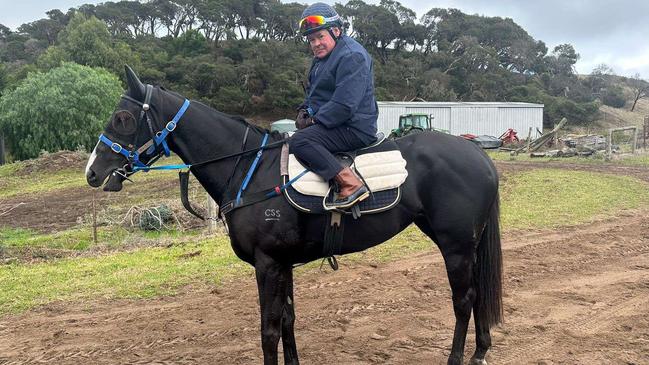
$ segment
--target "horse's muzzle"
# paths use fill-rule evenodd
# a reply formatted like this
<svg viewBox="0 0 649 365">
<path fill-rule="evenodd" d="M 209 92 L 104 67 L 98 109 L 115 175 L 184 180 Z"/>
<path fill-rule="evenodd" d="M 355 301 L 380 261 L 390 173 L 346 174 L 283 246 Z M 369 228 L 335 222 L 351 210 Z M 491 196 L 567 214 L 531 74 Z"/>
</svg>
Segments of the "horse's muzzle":
<svg viewBox="0 0 649 365">
<path fill-rule="evenodd" d="M 96 188 L 100 186 L 103 182 L 103 181 L 99 179 L 97 175 L 92 169 L 88 169 L 86 172 L 86 179 L 88 184 L 92 187 Z"/>
<path fill-rule="evenodd" d="M 123 186 L 123 181 L 126 179 L 124 175 L 120 174 L 117 170 L 114 170 L 109 176 L 103 188 L 104 191 L 112 191 L 114 192 L 121 191 Z"/>
</svg>

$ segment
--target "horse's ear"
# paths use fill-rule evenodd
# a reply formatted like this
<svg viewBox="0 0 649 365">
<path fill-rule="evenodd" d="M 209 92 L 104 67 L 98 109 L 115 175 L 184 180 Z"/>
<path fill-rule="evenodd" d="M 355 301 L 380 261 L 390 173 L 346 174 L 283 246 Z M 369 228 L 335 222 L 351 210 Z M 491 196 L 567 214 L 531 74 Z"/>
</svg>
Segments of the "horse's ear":
<svg viewBox="0 0 649 365">
<path fill-rule="evenodd" d="M 143 100 L 145 95 L 146 87 L 139 79 L 133 70 L 127 65 L 125 65 L 125 69 L 127 80 L 128 92 L 130 96 L 137 100 Z"/>
</svg>

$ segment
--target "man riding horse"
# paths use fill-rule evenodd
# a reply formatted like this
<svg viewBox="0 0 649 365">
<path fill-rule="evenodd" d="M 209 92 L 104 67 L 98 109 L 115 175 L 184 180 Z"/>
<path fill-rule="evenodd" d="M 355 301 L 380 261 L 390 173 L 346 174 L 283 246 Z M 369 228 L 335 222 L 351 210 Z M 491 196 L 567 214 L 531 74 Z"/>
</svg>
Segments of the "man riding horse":
<svg viewBox="0 0 649 365">
<path fill-rule="evenodd" d="M 348 208 L 368 197 L 369 191 L 350 167 L 343 167 L 331 153 L 355 150 L 368 146 L 376 140 L 378 109 L 374 94 L 373 72 L 372 59 L 362 45 L 343 33 L 343 22 L 335 10 L 329 5 L 322 3 L 315 3 L 304 10 L 299 26 L 301 34 L 306 37 L 314 56 L 309 73 L 305 101 L 299 110 L 296 123 L 298 130 L 292 137 L 290 143 L 290 150 L 312 170 L 327 181 L 334 180 L 338 187 L 338 193 L 333 201 L 327 204 L 328 208 Z"/>
<path fill-rule="evenodd" d="M 124 180 L 138 169 L 147 171 L 160 156 L 174 151 L 220 207 L 228 207 L 246 189 L 247 197 L 264 195 L 262 200 L 249 198 L 252 203 L 238 205 L 225 213 L 232 249 L 237 256 L 254 267 L 259 294 L 261 343 L 265 365 L 278 365 L 278 345 L 281 338 L 285 364 L 299 364 L 295 333 L 294 265 L 329 256 L 326 234 L 328 224 L 325 214 L 310 214 L 298 209 L 282 196 L 280 151 L 270 148 L 284 142 L 279 136 L 162 88 L 143 84 L 128 66 L 126 72 L 128 88 L 116 107 L 116 111 L 104 130 L 86 168 L 87 182 L 94 187 L 104 186 L 104 190 L 120 191 Z M 492 161 L 477 145 L 456 136 L 433 132 L 421 132 L 392 141 L 405 162 L 407 177 L 400 186 L 399 200 L 391 209 L 360 216 L 340 215 L 337 226 L 345 225 L 338 251 L 341 255 L 361 251 L 387 241 L 413 223 L 439 247 L 451 289 L 455 324 L 448 365 L 463 365 L 466 336 L 472 313 L 475 325 L 475 351 L 470 360 L 471 365 L 486 365 L 485 355 L 491 346 L 490 328 L 502 321 L 502 260 L 499 219 L 498 174 Z M 310 82 L 303 112 L 297 122 L 301 129 L 292 137 L 291 149 L 325 179 L 335 179 L 341 188 L 336 204 L 349 207 L 361 200 L 368 191 L 349 168 L 343 169 L 329 151 L 355 150 L 375 141 L 377 110 L 373 92 L 371 59 L 360 45 L 342 34 L 340 17 L 328 5 L 314 4 L 304 12 L 301 28 L 308 38 L 315 56 L 309 77 Z M 269 212 L 281 212 L 281 219 L 266 219 Z M 239 167 L 239 157 L 250 169 Z"/>
</svg>

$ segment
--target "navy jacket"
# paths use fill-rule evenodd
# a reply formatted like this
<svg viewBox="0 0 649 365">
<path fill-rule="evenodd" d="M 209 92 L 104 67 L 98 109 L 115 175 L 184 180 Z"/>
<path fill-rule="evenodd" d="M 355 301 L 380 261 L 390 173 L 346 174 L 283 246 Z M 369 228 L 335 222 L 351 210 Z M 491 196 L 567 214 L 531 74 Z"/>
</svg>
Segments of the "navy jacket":
<svg viewBox="0 0 649 365">
<path fill-rule="evenodd" d="M 373 70 L 372 59 L 365 49 L 353 39 L 344 34 L 338 41 L 335 47 L 329 55 L 323 59 L 314 58 L 309 74 L 309 82 L 305 104 L 312 109 L 315 119 L 326 127 L 331 128 L 346 125 L 350 127 L 360 139 L 369 144 L 374 141 L 377 130 L 378 109 L 374 94 Z"/>
</svg>

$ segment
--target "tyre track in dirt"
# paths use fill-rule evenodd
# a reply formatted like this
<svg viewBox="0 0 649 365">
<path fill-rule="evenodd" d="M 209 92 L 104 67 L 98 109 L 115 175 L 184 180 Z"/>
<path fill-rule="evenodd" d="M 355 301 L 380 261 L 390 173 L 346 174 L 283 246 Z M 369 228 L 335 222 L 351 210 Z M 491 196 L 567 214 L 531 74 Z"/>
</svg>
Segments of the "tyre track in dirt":
<svg viewBox="0 0 649 365">
<path fill-rule="evenodd" d="M 558 353 L 564 363 L 620 363 L 639 364 L 648 362 L 649 346 L 639 347 L 632 340 L 646 339 L 649 343 L 649 324 L 645 321 L 635 322 L 634 315 L 644 317 L 649 311 L 649 266 L 642 266 L 642 262 L 649 262 L 649 226 L 646 219 L 647 213 L 639 210 L 635 215 L 625 214 L 626 218 L 596 223 L 562 237 L 553 234 L 551 240 L 534 245 L 505 251 L 505 257 L 512 255 L 519 259 L 521 263 L 510 267 L 508 284 L 509 292 L 518 293 L 518 306 L 509 308 L 508 324 L 534 324 L 529 327 L 517 326 L 520 332 L 528 331 L 527 341 L 516 341 L 514 336 L 494 350 L 494 354 L 505 347 L 515 350 L 499 358 L 498 363 L 517 364 L 523 359 L 532 359 L 552 363 Z M 520 310 L 527 307 L 535 308 L 531 318 L 529 311 L 523 315 Z M 634 283 L 630 291 L 624 287 L 627 282 Z M 588 349 L 583 342 L 599 344 Z M 626 338 L 627 342 L 618 343 L 620 338 Z M 602 338 L 612 339 L 608 342 L 600 342 Z M 626 331 L 620 331 L 621 326 L 626 326 Z M 563 249 L 559 252 L 554 252 L 559 247 Z"/>
</svg>

